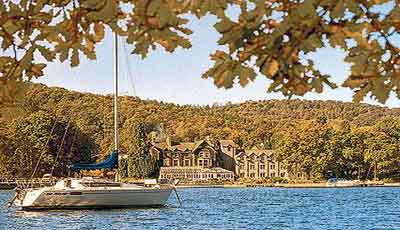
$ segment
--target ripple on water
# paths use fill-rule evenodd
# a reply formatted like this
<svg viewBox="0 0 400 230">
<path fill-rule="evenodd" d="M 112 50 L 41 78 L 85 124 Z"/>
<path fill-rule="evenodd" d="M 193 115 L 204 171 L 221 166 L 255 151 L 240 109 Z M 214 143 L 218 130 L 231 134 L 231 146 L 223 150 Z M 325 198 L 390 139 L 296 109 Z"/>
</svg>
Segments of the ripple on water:
<svg viewBox="0 0 400 230">
<path fill-rule="evenodd" d="M 157 209 L 86 210 L 72 211 L 31 212 L 17 211 L 13 208 L 9 209 L 5 208 L 5 204 L 12 196 L 13 191 L 0 191 L 0 229 L 115 229 L 119 230 L 128 229 L 325 229 L 400 229 L 400 218 L 398 218 L 400 188 L 362 188 L 340 189 L 295 189 L 261 188 L 226 189 L 212 188 L 208 189 L 190 189 L 178 190 L 183 201 L 183 207 L 176 208 L 177 201 L 171 196 L 169 207 Z"/>
</svg>

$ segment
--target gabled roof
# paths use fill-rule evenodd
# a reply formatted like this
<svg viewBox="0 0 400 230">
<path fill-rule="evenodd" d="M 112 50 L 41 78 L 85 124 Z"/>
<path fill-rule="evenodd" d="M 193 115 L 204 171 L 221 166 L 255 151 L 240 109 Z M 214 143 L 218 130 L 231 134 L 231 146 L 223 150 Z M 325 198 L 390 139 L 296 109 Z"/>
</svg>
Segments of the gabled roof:
<svg viewBox="0 0 400 230">
<path fill-rule="evenodd" d="M 227 146 L 232 145 L 230 146 L 236 147 L 236 143 L 232 140 L 219 140 L 219 141 L 222 147 L 223 146 Z"/>
<path fill-rule="evenodd" d="M 174 145 L 170 146 L 169 147 L 167 143 L 155 143 L 152 145 L 159 149 L 164 150 L 168 150 L 177 151 L 175 150 L 182 151 L 193 151 L 199 148 L 201 145 L 206 144 L 211 147 L 213 148 L 213 146 L 209 141 L 205 140 L 200 140 L 202 141 L 190 142 L 184 142 Z"/>
<path fill-rule="evenodd" d="M 171 148 L 170 149 L 174 151 L 176 150 L 183 151 L 193 151 L 194 147 L 195 147 L 195 143 L 189 142 L 185 142 L 181 143 L 177 145 L 171 146 Z"/>
<path fill-rule="evenodd" d="M 193 151 L 199 148 L 202 144 L 206 144 L 214 149 L 213 144 L 206 140 L 199 140 L 201 141 L 197 141 L 193 144 L 195 144 L 193 150 L 191 151 Z"/>
<path fill-rule="evenodd" d="M 259 157 L 263 155 L 266 156 L 272 156 L 274 152 L 272 151 L 274 150 L 269 150 L 261 149 L 263 150 L 257 149 L 249 149 L 247 150 L 241 151 L 236 155 L 239 157 L 247 156 L 249 157 L 253 156 L 257 156 Z"/>
<path fill-rule="evenodd" d="M 164 150 L 165 149 L 167 148 L 167 144 L 165 143 L 153 143 L 152 145 L 157 148 L 160 149 Z"/>
</svg>

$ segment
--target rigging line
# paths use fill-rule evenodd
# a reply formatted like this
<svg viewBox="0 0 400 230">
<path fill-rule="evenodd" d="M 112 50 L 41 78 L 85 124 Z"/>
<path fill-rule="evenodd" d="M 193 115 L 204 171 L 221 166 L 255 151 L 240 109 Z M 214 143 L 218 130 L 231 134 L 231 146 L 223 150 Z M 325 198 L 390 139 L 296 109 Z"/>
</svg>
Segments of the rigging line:
<svg viewBox="0 0 400 230">
<path fill-rule="evenodd" d="M 56 120 L 55 120 L 49 136 L 48 137 L 48 138 L 44 147 L 43 148 L 43 149 L 40 155 L 34 170 L 32 174 L 30 179 L 34 179 L 33 178 L 35 175 L 41 160 L 44 154 L 46 146 L 48 146 L 50 139 L 55 129 L 55 127 L 58 119 L 56 116 Z"/>
<path fill-rule="evenodd" d="M 70 125 L 70 120 L 69 120 L 66 128 L 61 142 L 60 145 L 58 152 L 56 156 L 56 158 L 51 170 L 51 174 L 49 175 L 53 175 L 53 174 L 55 167 L 55 166 L 57 163 L 61 150 L 63 147 L 66 136 L 67 133 Z"/>
<path fill-rule="evenodd" d="M 134 78 L 132 74 L 132 71 L 129 64 L 129 57 L 127 43 L 125 42 L 123 42 L 124 49 L 125 63 L 127 67 L 128 70 L 125 76 L 127 76 L 126 77 L 133 92 L 133 96 L 136 96 L 136 90 L 134 82 Z"/>
<path fill-rule="evenodd" d="M 73 135 L 71 144 L 69 152 L 69 158 L 71 155 L 72 151 L 76 137 L 77 133 L 77 129 L 75 127 L 74 131 L 74 135 Z"/>
<path fill-rule="evenodd" d="M 134 76 L 132 74 L 132 70 L 129 64 L 129 59 L 127 43 L 125 42 L 123 42 L 125 58 L 125 62 L 128 70 L 126 76 L 133 91 L 133 96 L 137 96 L 137 94 L 134 80 Z"/>
</svg>

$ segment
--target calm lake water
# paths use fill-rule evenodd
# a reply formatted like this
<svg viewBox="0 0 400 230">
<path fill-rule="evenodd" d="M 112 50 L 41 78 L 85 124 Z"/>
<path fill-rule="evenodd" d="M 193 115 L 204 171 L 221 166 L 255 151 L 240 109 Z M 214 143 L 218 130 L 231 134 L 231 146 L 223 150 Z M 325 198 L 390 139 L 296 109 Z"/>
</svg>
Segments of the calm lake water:
<svg viewBox="0 0 400 230">
<path fill-rule="evenodd" d="M 400 188 L 366 188 L 328 189 L 292 189 L 274 188 L 206 189 L 183 189 L 179 191 L 184 206 L 179 208 L 174 207 L 176 201 L 173 196 L 169 201 L 170 207 L 158 209 L 131 209 L 35 212 L 28 212 L 18 211 L 14 208 L 6 209 L 5 204 L 14 193 L 10 191 L 0 191 L 0 229 L 139 229 L 400 229 Z"/>
</svg>

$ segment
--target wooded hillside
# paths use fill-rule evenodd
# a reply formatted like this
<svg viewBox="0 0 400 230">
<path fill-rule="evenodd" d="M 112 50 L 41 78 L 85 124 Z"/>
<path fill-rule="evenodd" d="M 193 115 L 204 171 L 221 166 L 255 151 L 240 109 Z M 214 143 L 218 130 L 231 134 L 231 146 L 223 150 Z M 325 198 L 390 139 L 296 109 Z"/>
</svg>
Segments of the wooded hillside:
<svg viewBox="0 0 400 230">
<path fill-rule="evenodd" d="M 360 128 L 371 127 L 384 120 L 393 119 L 397 123 L 400 116 L 400 109 L 393 109 L 365 104 L 358 104 L 328 101 L 284 100 L 250 101 L 245 103 L 207 106 L 178 105 L 150 100 L 142 100 L 138 98 L 124 96 L 120 98 L 121 115 L 121 151 L 128 147 L 131 138 L 132 126 L 136 120 L 140 119 L 146 122 L 146 132 L 163 130 L 170 136 L 181 141 L 191 141 L 200 139 L 208 136 L 219 139 L 231 139 L 244 148 L 248 148 L 262 144 L 267 148 L 274 148 L 279 149 L 281 157 L 286 158 L 282 144 L 291 142 L 285 136 L 294 139 L 298 138 L 293 130 L 304 130 L 303 134 L 309 129 L 319 127 L 311 123 L 326 124 L 321 130 L 339 123 L 348 130 L 355 130 Z M 50 171 L 56 161 L 54 172 L 58 176 L 67 173 L 66 166 L 72 162 L 100 159 L 112 149 L 113 122 L 112 115 L 112 95 L 106 96 L 87 93 L 72 92 L 65 89 L 33 84 L 23 99 L 16 107 L 11 108 L 1 107 L 0 134 L 0 175 L 30 176 L 41 153 L 43 162 L 39 168 L 39 174 Z"/>
</svg>

